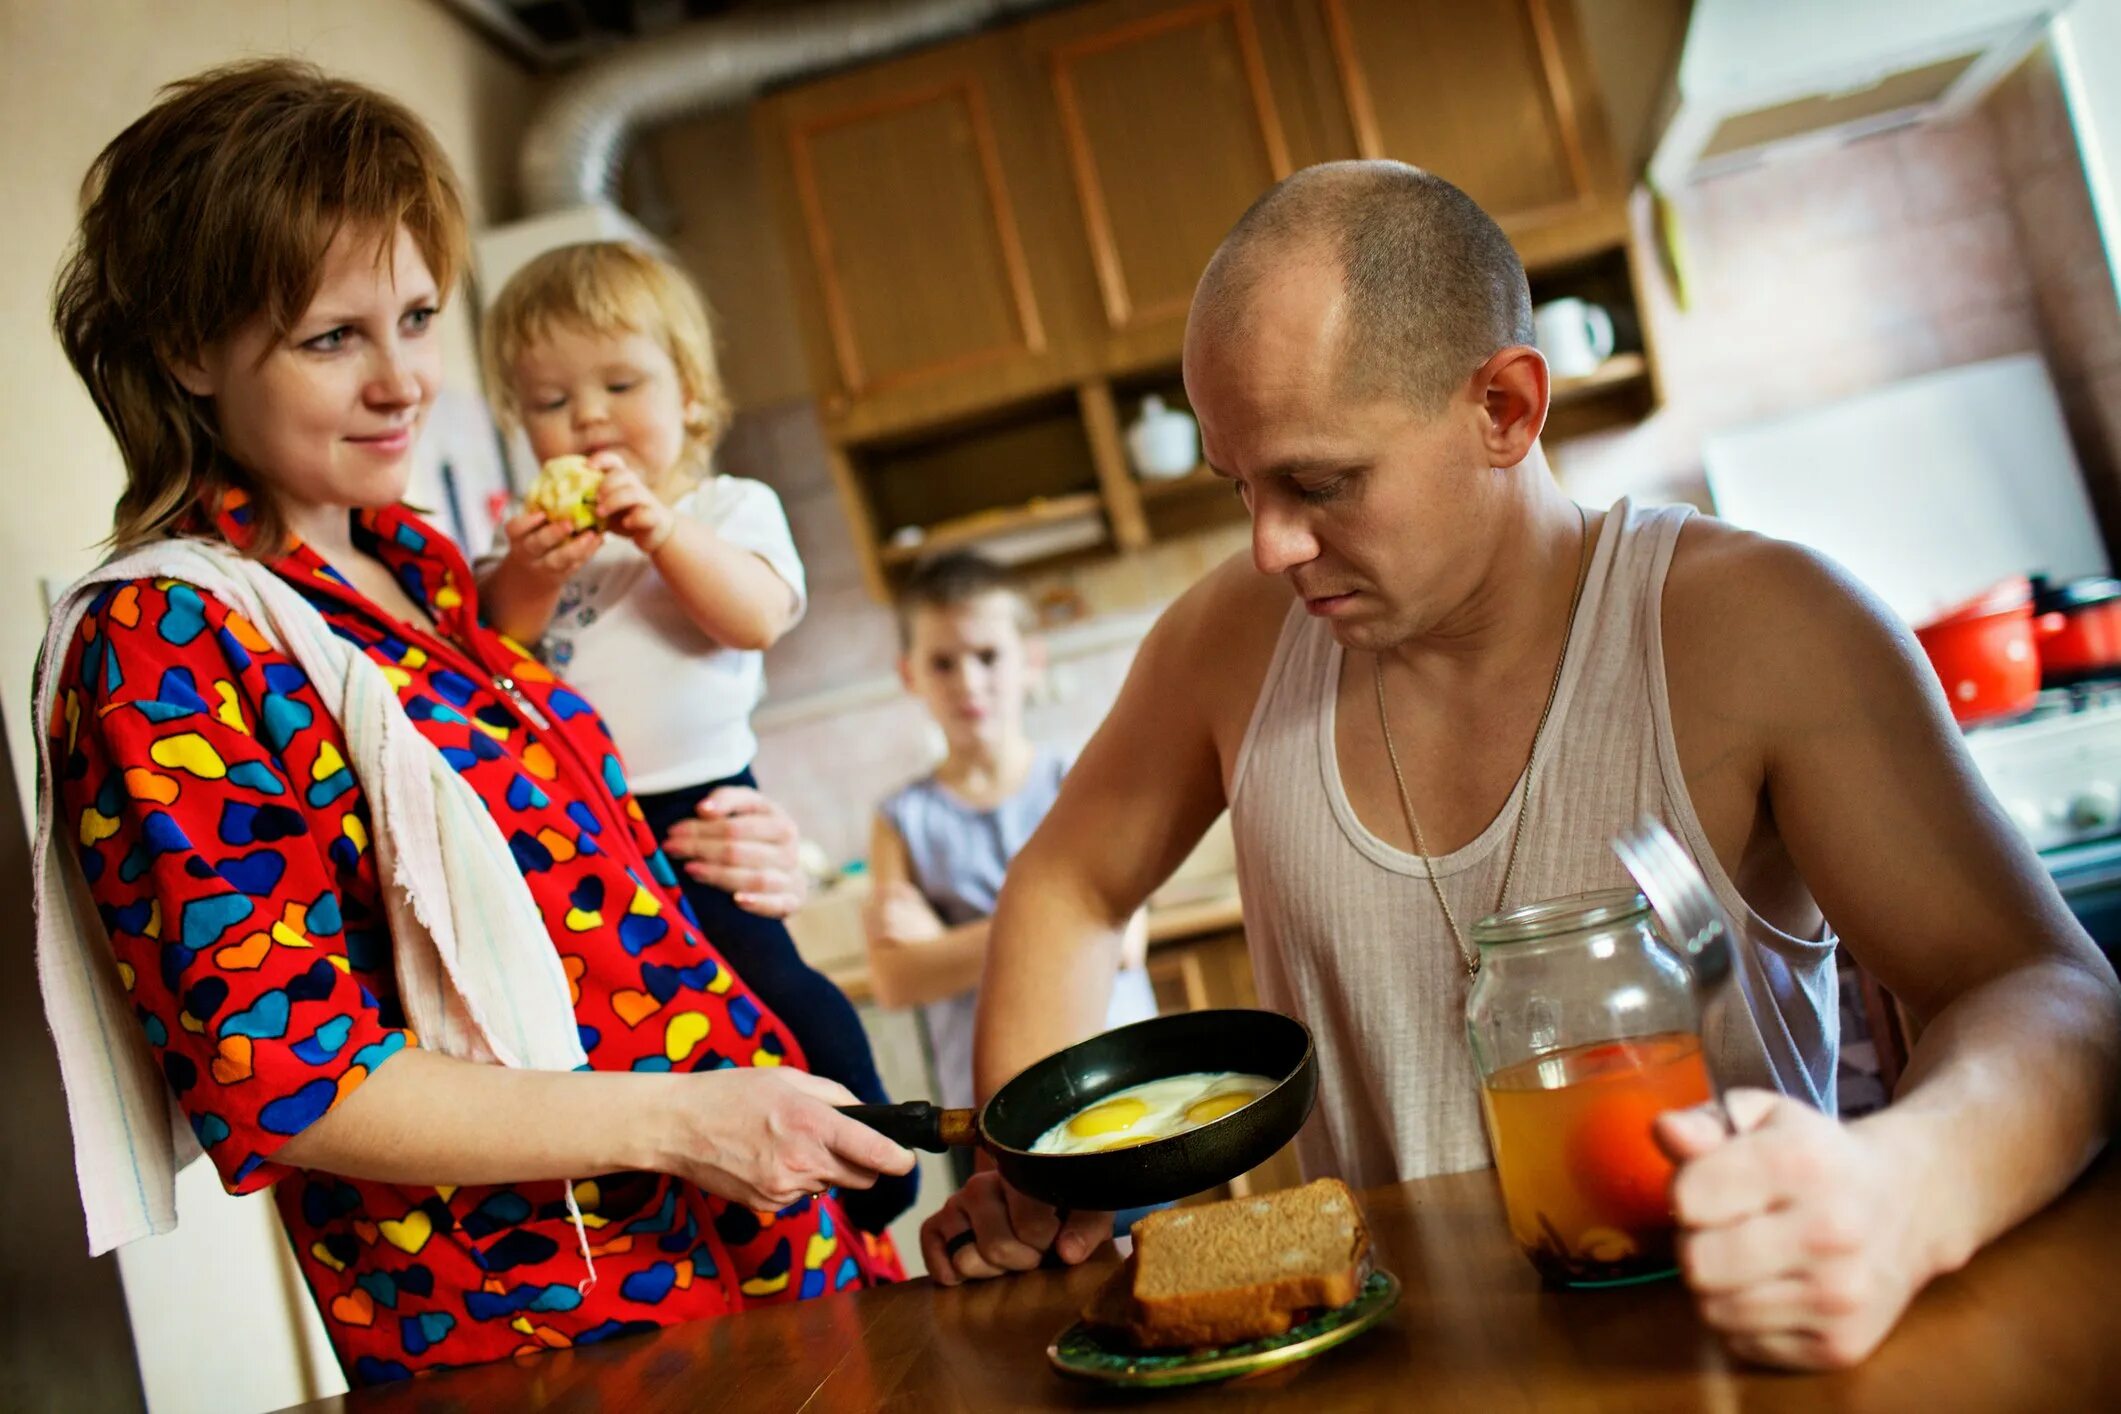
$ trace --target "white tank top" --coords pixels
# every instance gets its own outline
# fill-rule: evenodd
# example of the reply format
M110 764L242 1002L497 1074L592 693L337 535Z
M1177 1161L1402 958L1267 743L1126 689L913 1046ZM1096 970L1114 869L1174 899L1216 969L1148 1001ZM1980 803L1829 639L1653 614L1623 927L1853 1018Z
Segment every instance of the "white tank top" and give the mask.
M1307 1176L1338 1175L1358 1188L1486 1166L1490 1161L1463 1015L1468 979L1421 859L1376 838L1356 817L1340 778L1333 726L1343 650L1300 603L1291 606L1232 773L1232 820L1249 951L1262 1004L1298 1016L1313 1029L1320 1063L1320 1103L1297 1143ZM1622 499L1599 532L1546 734L1533 767L1531 806L1506 907L1629 882L1608 841L1646 812L1673 828L1746 936L1734 959L1734 978L1746 1005L1720 1007L1724 1020L1705 1040L1725 1082L1779 1089L1833 1115L1838 1022L1833 932L1805 941L1777 929L1748 907L1710 849L1687 793L1669 718L1660 627L1663 584L1688 507L1635 508ZM1435 859L1436 878L1465 926L1492 911L1527 780L1523 776L1497 816L1465 847Z

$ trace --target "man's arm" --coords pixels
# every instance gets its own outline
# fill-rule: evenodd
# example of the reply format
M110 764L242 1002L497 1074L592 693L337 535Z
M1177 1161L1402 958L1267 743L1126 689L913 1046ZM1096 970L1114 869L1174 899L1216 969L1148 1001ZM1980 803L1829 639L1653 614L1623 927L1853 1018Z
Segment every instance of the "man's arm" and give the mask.
M1067 777L1051 813L1011 867L993 924L980 1000L974 1067L979 1091L987 1095L1030 1063L1101 1028L1127 935L1146 899L1175 870L1226 804L1226 766L1235 752L1290 598L1284 585L1255 574L1242 557L1234 557L1170 607L1143 643L1116 704ZM921 1244L931 1277L944 1284L1036 1267L1048 1249L1068 1263L1081 1262L1109 1233L1110 1215L1076 1212L1065 1217L1009 1188L992 1171L982 1171L922 1226Z
M1104 1027L1114 974L1126 957L1127 933L1151 893L1168 878L1226 806L1214 719L1204 691L1219 686L1200 669L1201 644L1216 641L1205 630L1215 611L1213 577L1175 603L1146 637L1112 710L1065 778L1052 810L1010 868L993 920L979 1002L975 1062L976 1089L984 1098L1029 1064Z
M1676 724L1688 724L1680 703L1714 702L1757 728L1762 809L1804 883L1853 955L1923 1023L1896 1101L1882 1112L1840 1127L1789 1101L1746 1100L1751 1131L1726 1143L1691 1115L1665 1126L1687 1163L1674 1187L1688 1269L1708 1316L1744 1355L1781 1364L1836 1367L1861 1359L1883 1339L1914 1292L2056 1196L2103 1145L2113 1121L2121 1056L2121 989L2028 846L1981 784L1927 662L1900 624L1838 569L1797 548L1704 525L1691 554L1675 562L1665 629ZM1702 770L1712 800L1721 759Z

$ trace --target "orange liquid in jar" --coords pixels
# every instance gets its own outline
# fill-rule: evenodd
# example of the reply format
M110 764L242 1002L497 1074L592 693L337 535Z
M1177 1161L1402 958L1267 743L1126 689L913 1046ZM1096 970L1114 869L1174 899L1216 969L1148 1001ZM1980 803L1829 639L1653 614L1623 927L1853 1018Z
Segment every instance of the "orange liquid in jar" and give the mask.
M1706 1102L1711 1093L1697 1035L1667 1033L1569 1048L1510 1066L1487 1078L1483 1096L1508 1219L1513 1235L1545 1279L1564 1286L1601 1285L1667 1275L1676 1268L1669 1189L1674 1169L1656 1144L1651 1129L1659 1113Z

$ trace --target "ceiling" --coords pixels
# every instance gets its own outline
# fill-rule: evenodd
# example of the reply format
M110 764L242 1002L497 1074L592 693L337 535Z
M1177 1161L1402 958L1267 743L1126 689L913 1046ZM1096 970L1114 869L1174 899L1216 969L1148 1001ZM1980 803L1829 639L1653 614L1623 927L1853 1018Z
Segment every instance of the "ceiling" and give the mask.
M465 19L520 58L541 68L563 67L631 41L649 39L690 22L734 14L805 8L824 0L438 0L446 8Z

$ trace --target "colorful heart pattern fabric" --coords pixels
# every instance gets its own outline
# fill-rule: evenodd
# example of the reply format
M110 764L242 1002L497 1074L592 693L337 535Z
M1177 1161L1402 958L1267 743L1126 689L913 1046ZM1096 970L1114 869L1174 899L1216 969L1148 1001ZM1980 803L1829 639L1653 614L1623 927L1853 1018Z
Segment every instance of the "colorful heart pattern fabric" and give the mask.
M560 1182L424 1190L288 1169L273 1154L414 1039L398 1003L366 802L348 767L344 740L307 677L240 615L188 585L168 581L114 586L96 601L68 655L53 723L61 805L138 1020L202 1145L232 1192L270 1186L344 1368L357 1384L573 1345L767 1303L808 1299L903 1276L892 1247L849 1226L831 1196L757 1214L665 1175L625 1172L575 1182L599 1278L590 1288ZM593 1069L665 1072L804 1063L798 1045L703 936L625 783L623 766L600 718L511 641L479 625L472 574L451 543L410 514L396 508L355 516L355 539L436 622L430 634L388 616L299 543L273 565L387 674L408 714L487 803L530 887L572 984L580 1037ZM239 547L251 537L249 508L232 494L213 524Z

